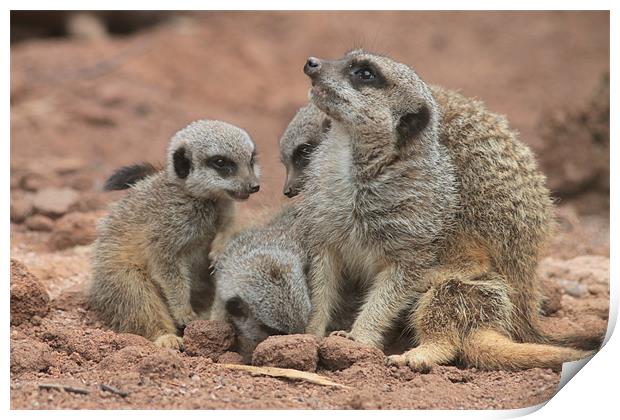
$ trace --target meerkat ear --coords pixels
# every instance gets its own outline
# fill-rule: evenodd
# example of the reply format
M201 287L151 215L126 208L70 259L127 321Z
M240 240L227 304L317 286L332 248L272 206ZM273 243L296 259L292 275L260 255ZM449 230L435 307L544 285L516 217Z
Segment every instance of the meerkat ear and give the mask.
M184 147L180 147L173 153L173 163L175 172L179 178L184 179L189 175L191 168L191 161L186 155L186 151Z
M248 316L249 312L247 305L240 297L236 296L226 301L225 306L226 311L232 316L236 318L245 318Z
M426 105L422 105L418 111L406 114L402 116L396 129L398 136L397 142L399 147L407 145L409 141L422 131L428 124L430 120L430 110Z

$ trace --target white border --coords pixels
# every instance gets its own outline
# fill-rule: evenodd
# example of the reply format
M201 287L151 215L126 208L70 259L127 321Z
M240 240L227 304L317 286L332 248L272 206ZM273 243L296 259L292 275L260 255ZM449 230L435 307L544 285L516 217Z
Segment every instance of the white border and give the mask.
M611 48L610 65L612 110L617 102L618 90L616 80L618 65L618 14L614 8L615 2L598 0L584 1L565 0L561 2L545 0L497 1L471 1L465 2L435 0L431 2L413 2L384 0L380 2L319 0L291 2L265 0L260 2L232 0L216 3L178 0L173 3L160 1L145 2L110 0L103 2L57 1L9 1L2 2L8 6L2 15L2 37L5 59L2 68L3 81L2 126L5 140L2 144L5 159L9 159L10 117L9 22L9 10L80 9L94 9L125 10L140 9L144 6L154 10L229 10L236 9L267 10L281 9L292 10L339 10L376 9L379 5L381 10L399 9L436 10L462 10L465 5L471 10L611 10ZM611 337L604 348L592 359L575 380L570 381L560 392L545 405L518 410L448 412L436 411L344 412L321 412L320 416L354 417L358 419L379 414L397 418L409 419L413 416L427 418L459 417L464 418L490 418L513 417L531 413L532 418L607 418L617 412L617 382L620 372L617 355L620 346L617 337ZM6 276L4 284L6 292L1 294L4 310L2 330L6 345L2 348L2 388L3 394L2 411L6 412L9 408L9 286L9 241L3 241L1 266ZM204 413L200 411L186 411L182 413L175 411L140 412L134 411L95 411L87 414L96 418L106 418L110 416L139 416L146 414L151 417L178 415L200 418L223 413ZM9 210L9 195L10 162L5 162L2 171L3 204L0 215L3 237L8 239L10 235ZM10 411L10 417L28 418L44 416L48 419L82 417L86 413L65 411L40 412ZM611 300L609 337L617 318L618 286L616 265L611 265ZM275 419L287 418L292 414L288 411L229 411L225 416L243 416ZM616 202L617 158L615 141L611 145L612 190L610 215L616 214L617 206ZM611 261L616 261L615 240L618 229L613 217L611 223ZM618 125L611 119L611 138L618 139ZM317 411L296 411L295 417L315 416Z

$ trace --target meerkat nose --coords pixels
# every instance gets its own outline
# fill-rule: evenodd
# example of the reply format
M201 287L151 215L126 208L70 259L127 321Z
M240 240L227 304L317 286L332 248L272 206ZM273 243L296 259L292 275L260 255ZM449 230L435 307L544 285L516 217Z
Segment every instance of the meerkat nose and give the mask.
M310 77L312 78L318 74L321 68L321 61L317 58L313 57L309 57L307 61L304 66L304 73Z
M260 185L256 184L250 187L250 191L251 193L255 193L259 191L260 189Z

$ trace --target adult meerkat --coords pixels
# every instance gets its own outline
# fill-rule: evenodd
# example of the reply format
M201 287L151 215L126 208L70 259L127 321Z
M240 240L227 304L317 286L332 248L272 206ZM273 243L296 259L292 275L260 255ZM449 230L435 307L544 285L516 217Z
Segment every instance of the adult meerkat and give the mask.
M310 252L314 258L310 277L313 311L307 331L321 336L341 298L337 292L343 272L354 273L369 285L369 292L349 333L339 333L359 341L382 348L385 333L398 317L414 304L408 319L419 345L404 354L390 357L389 362L421 370L459 358L468 365L492 369L525 369L533 367L558 367L562 362L582 358L589 353L551 344L571 341L547 337L538 330L539 287L535 271L539 253L552 230L551 201L544 180L529 149L517 140L504 118L488 112L480 102L469 100L456 93L426 85L411 68L385 57L356 50L333 62L310 57L303 69L313 82L309 98L332 119L332 127L309 163L300 218Z
M283 189L283 193L290 198L298 195L303 187L303 175L306 168L311 159L312 154L327 132L331 124L331 120L312 103L309 103L300 108L285 130L279 142L281 163L283 163L286 169L286 179Z
M262 341L270 335L278 335L304 332L310 313L310 299L307 283L308 257L301 247L294 225L297 210L296 206L287 206L265 226L248 229L236 235L230 242L215 264L216 292L211 318L228 321L237 329L239 350L247 361L251 360L253 349Z
M244 130L223 122L202 120L194 122L174 135L168 149L167 165L165 169L136 182L126 196L110 207L110 213L98 224L98 237L93 246L93 281L90 292L90 300L93 308L100 313L107 324L117 331L135 333L153 340L157 346L176 348L182 347L182 339L176 335L177 330L198 316L190 305L190 294L193 283L199 282L209 273L207 256L214 237L230 228L234 217L235 201L247 199L249 195L259 190L258 169L255 159L256 152L254 143ZM118 176L119 186L124 177Z

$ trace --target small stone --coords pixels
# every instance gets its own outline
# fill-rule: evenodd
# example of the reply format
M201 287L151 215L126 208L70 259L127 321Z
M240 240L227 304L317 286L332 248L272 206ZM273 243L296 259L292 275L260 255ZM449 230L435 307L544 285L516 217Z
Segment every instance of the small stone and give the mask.
M34 207L32 201L24 197L15 198L11 197L10 208L10 217L12 222L17 223L21 223L33 213Z
M43 188L48 185L48 180L42 174L36 173L29 173L24 175L21 179L20 183L20 187L24 190L32 192L35 192Z
M558 283L564 292L571 296L579 298L584 296L589 292L586 286L582 285L576 281L563 279L558 279Z
M16 374L26 372L44 372L53 364L52 350L48 345L29 338L21 340L10 340L10 372Z
M72 208L78 204L79 199L79 195L75 190L68 188L45 188L38 191L33 197L33 202L35 211L53 218L57 218L69 212Z
M271 336L257 345L252 357L252 364L258 366L269 366L294 369L308 371L312 372L316 371L318 362L318 342L316 337L312 335L302 334L295 334L293 335L287 335Z
M53 249L60 250L79 245L86 245L91 243L96 237L96 225L97 221L100 217L100 213L79 213L69 213L57 220L56 224L49 242Z
M231 350L235 343L235 333L232 327L228 323L221 321L196 320L187 325L185 329L183 338L185 353L191 356L200 356L218 360L219 356Z
M319 357L321 366L329 370L340 370L348 368L358 362L369 362L383 365L385 357L382 351L377 348L353 341L343 337L335 336L329 336L324 339L319 347Z
M72 174L77 172L85 167L86 165L84 161L80 159L72 158L60 158L51 162L51 165L50 165L57 174L62 175Z
M27 269L23 264L16 260L12 259L11 260L10 311L11 325L18 325L29 320L34 316L44 317L48 312L50 299L48 293L38 279L32 274Z
M48 232L53 230L54 226L54 221L50 218L41 214L36 214L26 219L25 222L26 227L31 230L34 231Z

